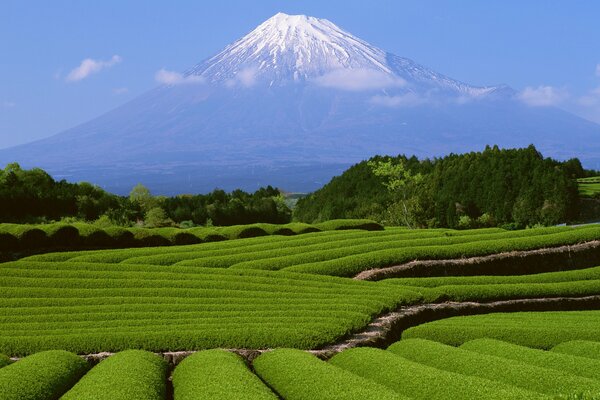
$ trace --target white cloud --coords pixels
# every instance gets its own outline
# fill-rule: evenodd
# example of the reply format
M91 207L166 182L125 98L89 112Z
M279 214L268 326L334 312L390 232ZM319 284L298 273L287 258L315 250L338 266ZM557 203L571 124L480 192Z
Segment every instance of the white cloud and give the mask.
M186 76L178 72L170 71L164 69L158 70L155 75L155 80L159 83L169 85L195 84L204 83L205 79L201 76L197 75L188 75Z
M372 104L395 108L398 107L411 107L416 106L422 104L426 102L425 98L421 97L414 93L408 93L401 95L390 96L382 95L378 95L371 97L370 101Z
M86 78L92 74L100 72L103 69L109 68L121 62L122 58L118 55L114 55L111 59L106 61L100 60L96 60L89 58L83 60L80 65L69 72L65 79L69 82L74 82L82 80Z
M600 64L599 62L596 66L596 71L595 69L596 76L600 77Z
M12 108L16 106L16 103L12 101L3 101L1 104L2 108Z
M249 87L253 86L256 82L257 78L257 69L255 68L247 68L243 70L242 70L236 74L236 77L239 82L245 87Z
M118 95L125 94L129 92L129 89L126 87L121 87L119 88L113 88L112 90L113 94Z
M569 96L565 90L556 88L551 86L540 86L536 88L532 87L526 87L518 96L521 101L530 106L554 106L559 104L566 100Z
M358 91L373 90L404 86L406 83L403 79L381 71L369 69L340 69L326 74L314 79L315 83L320 86L345 90L352 91Z

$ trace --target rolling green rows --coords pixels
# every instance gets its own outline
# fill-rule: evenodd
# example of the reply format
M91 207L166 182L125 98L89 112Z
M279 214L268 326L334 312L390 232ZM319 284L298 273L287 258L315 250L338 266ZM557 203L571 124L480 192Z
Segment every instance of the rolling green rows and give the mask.
M175 400L276 400L277 398L261 381L258 377L251 372L241 357L233 353L215 349L198 352L185 358L175 369L172 376Z
M274 235L240 239L233 241L221 241L214 243L204 243L196 245L191 245L154 248L150 247L142 248L120 249L97 251L78 251L42 254L28 257L23 259L34 261L74 261L119 263L131 258L151 256L170 255L193 252L203 256L214 256L244 253L248 251L276 249L281 247L281 243L285 242L286 247L294 247L326 242L334 242L340 240L380 235L384 236L402 233L408 234L411 232L404 229L393 228L382 231L373 232L361 230L339 230L310 233L298 236L278 236ZM430 235L439 235L443 233L437 230L433 232L426 231L421 234Z
M447 286L488 285L513 284L557 283L590 280L600 280L600 267L592 267L583 269L524 275L492 276L460 276L438 277L408 278L401 278L387 279L380 282L423 288L433 288Z
M13 224L0 224L0 251L30 251L47 248L113 248L179 245L270 235L292 235L327 230L361 229L370 230L382 230L381 226L372 221L366 220L333 220L320 224L312 225L301 223L293 223L281 225L269 224L258 224L221 227L199 227L187 229L171 228L127 228L117 227L101 228L91 224L79 223L68 224L58 223L39 225Z
M470 340L485 338L492 338L532 348L543 349L549 349L563 342L575 340L581 340L600 341L600 311L565 311L561 312L534 312L500 313L472 316L455 317L431 322L408 329L402 335L403 339L414 338L428 339L455 346L459 346Z
M0 399L5 400L28 400L57 399L73 386L88 369L88 364L81 358L71 353L60 350L53 350L32 355L0 369Z
M496 399L500 400L517 399L539 399L544 398L542 395L499 382L442 370L401 357L389 351L365 347L346 350L331 358L330 363L362 377L378 383L406 396L417 399L448 400Z
M397 342L387 349L392 352L409 360L443 370L469 376L477 377L503 383L539 393L554 396L572 393L581 393L589 391L600 394L600 381L576 375L560 370L537 366L510 359L449 346L441 343L420 339L408 339Z
M127 350L109 357L90 370L85 376L60 399L65 400L163 400L166 395L167 363L160 357L148 352L137 350Z
M260 355L253 363L254 370L265 382L283 398L287 400L312 400L316 399L329 400L399 400L407 398L381 385L325 362L308 353L296 350L280 349Z
M564 245L568 245L600 239L600 227L584 227L580 228L572 228L554 233L541 234L540 230L532 229L527 231L527 236L470 242L457 244L398 249L388 249L347 256L325 261L302 264L284 268L284 270L296 272L342 276L353 276L364 270L391 266L418 259L449 259L465 257L481 256L503 252L534 249ZM546 228L541 232L551 232L551 228Z
M570 355L579 357L592 358L590 359L600 360L600 342L594 341L575 340L561 343L552 348L551 351L558 353Z
M239 247L227 242L190 246L171 249L145 249L121 251L104 251L35 256L24 260L31 261L60 261L168 265L215 268L283 270L295 272L344 276L353 276L362 270L391 266L417 259L442 259L484 255L513 250L526 250L570 244L600 239L600 227L583 227L579 228L557 227L510 232L493 230L455 232L451 231L410 231L398 229L375 232L350 232L340 235L333 232L311 234L301 238L281 238L274 241L266 240L239 243Z
M476 276L454 277L412 278L400 278L384 280L380 283L396 285L422 292L424 302L459 301L471 301L484 302L525 298L580 297L600 294L600 266L578 270L553 272L527 275L505 276Z
M421 298L418 293L398 287L335 278L263 271L237 271L222 269L114 264L80 264L72 262L54 263L20 261L2 264L0 271L0 352L12 355L24 355L47 349L59 348L78 353L89 353L137 348L155 351L191 350L220 347L227 348L258 348L281 347L315 348L334 341L367 325L373 317L404 302L417 302Z
M257 269L278 270L298 266L302 267L308 263L318 264L343 259L348 259L352 256L360 256L364 254L374 254L380 251L408 254L416 252L424 253L419 249L433 247L448 246L465 243L480 242L548 234L564 231L564 228L552 228L531 232L526 230L510 232L503 231L483 232L476 234L466 234L458 233L454 235L445 234L434 237L414 238L403 235L402 239L397 237L385 238L388 240L382 240L378 237L368 238L359 242L345 243L343 247L335 248L329 246L313 249L299 254L289 253L285 255L279 255L275 253L263 255L257 257L252 254L248 254L245 260L240 260L231 267L242 269ZM190 260L179 263L185 265L201 265L205 260ZM417 230L415 235L423 234Z
M462 344L460 348L481 354L500 357L544 368L549 368L579 376L593 379L600 380L600 360L596 360L589 358L530 348L509 343L493 339L477 339Z
M591 177L587 178L582 178L578 180L579 191L580 195L587 197L592 197L595 195L600 193L600 177Z

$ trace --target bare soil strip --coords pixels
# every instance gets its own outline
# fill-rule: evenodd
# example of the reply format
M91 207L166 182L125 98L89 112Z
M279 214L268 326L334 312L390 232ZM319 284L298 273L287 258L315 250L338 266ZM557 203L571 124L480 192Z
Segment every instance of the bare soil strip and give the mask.
M355 276L354 279L374 281L391 278L408 277L497 275L519 275L588 268L600 265L600 241L597 240L578 244L524 251L505 252L486 256L455 259L433 260L416 260L404 264L364 271Z

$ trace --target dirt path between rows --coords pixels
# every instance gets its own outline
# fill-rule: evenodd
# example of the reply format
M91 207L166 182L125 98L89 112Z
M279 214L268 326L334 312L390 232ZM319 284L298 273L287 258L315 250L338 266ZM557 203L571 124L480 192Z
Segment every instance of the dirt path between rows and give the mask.
M588 268L600 265L600 240L597 240L578 244L532 250L499 253L486 256L455 259L431 260L417 260L399 265L362 271L353 279L374 281L391 278L404 277L459 276L490 275L518 275Z

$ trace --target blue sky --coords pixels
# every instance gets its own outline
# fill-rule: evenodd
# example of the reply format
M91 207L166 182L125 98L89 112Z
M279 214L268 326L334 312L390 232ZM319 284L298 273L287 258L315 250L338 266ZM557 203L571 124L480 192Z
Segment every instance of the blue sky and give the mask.
M126 1L122 0L84 1L55 0L51 1L3 0L0 6L0 149L51 135L95 117L131 99L156 85L155 76L158 70L181 71L212 55L279 11L291 14L305 14L328 19L374 45L417 62L456 79L475 85L507 84L522 92L523 98L539 105L556 105L600 124L600 2L592 0L584 1L507 0L501 1L401 1L263 1Z

